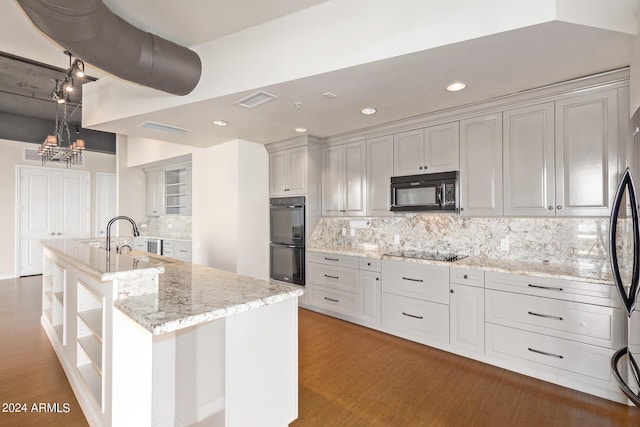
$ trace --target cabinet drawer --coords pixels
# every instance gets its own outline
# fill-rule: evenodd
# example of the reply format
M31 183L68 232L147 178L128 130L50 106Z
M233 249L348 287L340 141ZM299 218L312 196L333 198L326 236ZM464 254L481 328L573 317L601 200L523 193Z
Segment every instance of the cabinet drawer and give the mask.
M312 284L319 285L355 292L357 291L358 275L358 270L340 267L334 267L320 264L310 263L308 265L309 269L307 277L308 282Z
M620 309L586 304L491 290L486 290L486 321L493 323L520 328L568 339L616 349L622 346L622 314Z
M362 270L372 271L376 272L380 272L381 270L381 261L380 259L372 258L359 258L359 268Z
M613 293L613 287L611 286L593 283L558 279L535 276L527 276L507 273L485 272L485 288L520 293L537 296L609 306L614 307L619 307L619 303Z
M458 267L450 267L450 282L453 283L469 286L484 287L484 271L475 269L471 269Z
M358 269L359 267L359 258L354 256L334 254L330 253L314 252L311 251L307 252L307 261L310 262L335 266L346 267Z
M560 376L588 383L615 389L612 379L610 365L610 359L615 350L590 345L506 327L498 325L486 324L486 351L488 355L526 367L537 369Z
M449 306L390 294L382 294L382 327L390 328L396 335L426 344L435 342L442 343L449 343Z
M355 317L357 310L357 294L310 284L309 288L310 301L313 306L330 310L339 313Z
M445 304L449 304L449 266L444 266L432 265L390 260L384 260L382 263L382 288L383 292L404 296Z

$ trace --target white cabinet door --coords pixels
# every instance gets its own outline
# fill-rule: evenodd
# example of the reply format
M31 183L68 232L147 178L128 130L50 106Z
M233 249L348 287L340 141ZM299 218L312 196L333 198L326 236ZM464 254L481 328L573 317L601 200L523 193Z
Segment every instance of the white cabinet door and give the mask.
M286 192L288 180L288 151L280 151L269 154L269 161L270 183L270 196L282 196L286 195Z
M454 122L428 128L424 129L424 139L425 147L424 151L425 159L424 173L433 173L453 171L459 170L459 122Z
M164 170L147 173L147 216L160 216L165 214L164 210L165 174Z
M555 216L555 191L554 112L554 103L544 104L507 111L503 113L504 127L503 137L504 173L504 216Z
M343 214L350 216L362 216L366 215L366 170L367 166L366 157L366 141L360 141L343 145L344 170L343 181L344 195Z
M400 133L394 135L394 153L393 157L394 167L394 176L412 175L425 173L423 169L425 164L424 161L424 129L417 130Z
M556 214L564 216L608 216L610 212L610 202L615 192L617 181L617 141L618 137L617 108L617 94L615 89L603 92L556 101Z
M299 147L288 150L289 160L288 169L289 167L289 179L287 195L299 195L307 193L307 146Z
M381 309L380 303L381 299L381 284L380 280L381 276L380 272L365 271L361 270L359 273L358 300L357 301L357 314L360 319L367 322L378 324L380 323Z
M359 141L352 143L324 148L322 152L322 216L366 216L366 141Z
M386 136L373 139L367 141L367 159L368 165L367 169L368 207L368 216L392 216L393 214L390 210L390 179L393 174L394 145L393 136Z
M460 121L460 178L461 214L465 216L499 216L503 215L502 180L502 113L497 113L491 115Z
M342 148L341 146L322 148L322 216L338 216L342 214L342 201L343 197L342 180L343 163Z
M481 353L484 353L484 319L485 315L484 298L484 288L471 286L467 286L451 283L450 298L450 344L454 346Z
M270 185L270 195L275 197L279 196L302 195L307 194L307 147L304 146L271 153L269 157Z

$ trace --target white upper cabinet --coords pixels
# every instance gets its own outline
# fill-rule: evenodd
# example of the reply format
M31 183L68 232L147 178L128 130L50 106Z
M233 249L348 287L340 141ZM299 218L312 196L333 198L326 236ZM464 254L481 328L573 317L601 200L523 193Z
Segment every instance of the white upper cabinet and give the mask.
M158 170L151 172L147 172L147 216L160 216L165 214L165 170Z
M556 161L556 215L569 216L608 216L610 212L610 202L615 192L617 183L618 133L617 93L614 89L605 91L556 101L555 109Z
M270 195L273 196L305 195L308 191L307 186L307 147L303 146L275 152L269 155L270 168Z
M394 135L394 176L399 176L452 171L459 169L459 122L454 122L412 131L405 132Z
M503 215L502 154L502 114L498 113L466 120L460 122L460 200L461 214L467 216L499 216Z
M360 141L352 143L322 148L322 216L366 216L366 172L367 168L366 155L366 141Z
M503 112L504 131L503 135L504 175L504 216L555 216L555 179L554 102L539 105L511 110Z
M391 216L394 214L390 210L390 179L393 174L394 144L394 139L392 135L367 140L367 174L368 216Z

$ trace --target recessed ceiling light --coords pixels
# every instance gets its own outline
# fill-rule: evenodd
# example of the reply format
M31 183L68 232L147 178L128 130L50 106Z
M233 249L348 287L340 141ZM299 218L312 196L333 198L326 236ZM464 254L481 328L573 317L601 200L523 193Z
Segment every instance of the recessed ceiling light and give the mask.
M307 132L307 128L301 127L296 127L295 130L296 132L303 133Z
M456 82L449 84L446 88L446 90L452 92L459 91L465 88L466 86L466 84L461 82Z
M366 107L361 110L361 113L365 115L371 115L376 113L378 111L374 108L370 107Z
M221 126L227 126L228 124L228 122L224 120L214 120L213 123L214 125Z

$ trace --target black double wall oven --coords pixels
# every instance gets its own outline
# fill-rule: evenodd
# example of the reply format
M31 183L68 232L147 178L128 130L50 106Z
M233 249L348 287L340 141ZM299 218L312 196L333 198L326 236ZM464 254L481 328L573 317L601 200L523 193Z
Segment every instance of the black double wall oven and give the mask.
M305 285L305 196L296 197L270 198L270 277L275 280L301 285Z

